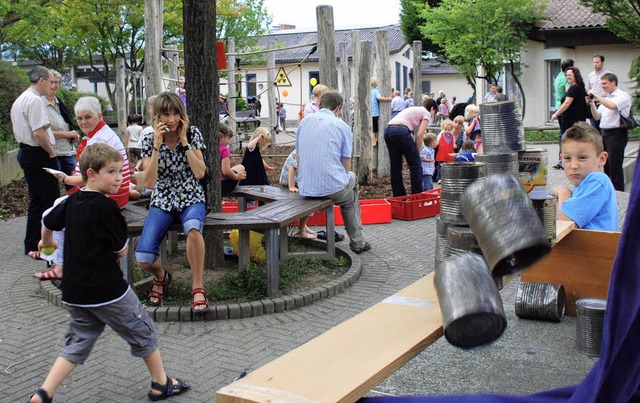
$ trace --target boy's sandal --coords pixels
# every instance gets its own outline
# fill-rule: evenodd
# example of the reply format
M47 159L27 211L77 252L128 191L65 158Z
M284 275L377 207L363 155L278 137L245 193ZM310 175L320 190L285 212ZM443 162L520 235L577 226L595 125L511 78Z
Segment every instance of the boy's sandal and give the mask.
M196 314L203 314L207 312L208 312L210 303L207 299L205 290L201 288L197 288L192 290L192 295L195 299L195 295L200 293L204 296L204 300L194 300L192 304L192 311ZM204 306L204 308L198 310L194 309L199 306Z
M177 378L175 379L177 383L174 384L172 379L167 375L167 380L165 386L155 382L151 382L151 389L161 393L155 394L150 391L148 394L149 399L153 401L157 401L166 399L172 396L179 395L186 392L190 387L187 383Z
M34 394L29 397L32 398L37 395L41 399L43 403L51 403L52 401L52 397L49 396L47 392L43 388L39 388Z
M149 305L155 307L160 305L167 294L166 287L171 283L172 277L171 273L165 270L165 274L163 280L159 281L154 278L152 285L155 286L159 286L163 287L161 293L152 290L148 293L147 297L147 301ZM152 302L151 298L155 298L157 300Z
M58 275L54 268L50 269L39 272L34 273L32 277L42 280L62 280L62 276Z

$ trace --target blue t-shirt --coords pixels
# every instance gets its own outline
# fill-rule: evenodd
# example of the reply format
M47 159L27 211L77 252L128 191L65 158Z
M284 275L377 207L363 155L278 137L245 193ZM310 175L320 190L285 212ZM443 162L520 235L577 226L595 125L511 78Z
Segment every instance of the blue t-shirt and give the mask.
M598 172L592 172L574 189L572 196L563 203L561 207L561 211L575 222L580 229L586 229L608 231L618 231L618 222L619 220L615 190L609 178L604 173Z
M459 153L455 160L455 162L474 162L474 158L473 153L469 151L467 151Z
M371 101L372 113L372 117L379 117L380 115L379 103L378 99L382 97L380 93L377 88L376 88L371 87Z

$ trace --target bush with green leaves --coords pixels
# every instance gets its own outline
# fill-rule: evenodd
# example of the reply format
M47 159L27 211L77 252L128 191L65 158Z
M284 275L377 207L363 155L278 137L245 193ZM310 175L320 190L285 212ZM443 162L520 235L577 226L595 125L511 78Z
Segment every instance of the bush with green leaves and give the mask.
M28 88L29 84L28 74L19 68L14 66L9 62L0 61L0 95L0 149L4 149L16 145L12 129L10 113L12 104L18 96Z

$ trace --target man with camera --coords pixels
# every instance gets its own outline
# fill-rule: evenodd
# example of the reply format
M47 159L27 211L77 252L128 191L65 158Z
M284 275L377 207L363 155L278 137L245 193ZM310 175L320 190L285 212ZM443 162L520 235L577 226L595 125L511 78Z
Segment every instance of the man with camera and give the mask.
M624 153L628 140L628 129L621 123L620 114L627 118L631 112L631 98L629 94L617 88L618 80L616 76L612 73L605 73L600 80L604 95L600 95L591 90L588 91L590 108L594 119L600 122L600 131L602 135L605 149L609 156L605 164L604 169L605 174L609 176L615 189L619 191L624 191L624 176L623 167ZM596 108L596 102L600 104Z

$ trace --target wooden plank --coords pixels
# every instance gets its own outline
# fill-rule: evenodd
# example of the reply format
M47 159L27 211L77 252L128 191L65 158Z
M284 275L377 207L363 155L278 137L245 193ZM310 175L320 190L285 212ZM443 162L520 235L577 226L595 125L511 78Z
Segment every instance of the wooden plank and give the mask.
M442 335L442 324L439 306L433 281L435 275L431 273L394 295L264 366L250 373L245 377L219 390L216 394L216 401L220 403L237 402L354 402Z
M521 281L528 282L540 282L564 285L566 294L566 314L570 316L576 316L575 303L579 298L607 298L607 290L620 236L620 232L610 232L574 229L567 234L564 238L555 244L548 256L521 274Z
M571 221L556 220L556 243L560 241L561 240L574 229L576 228L576 226L575 222Z

